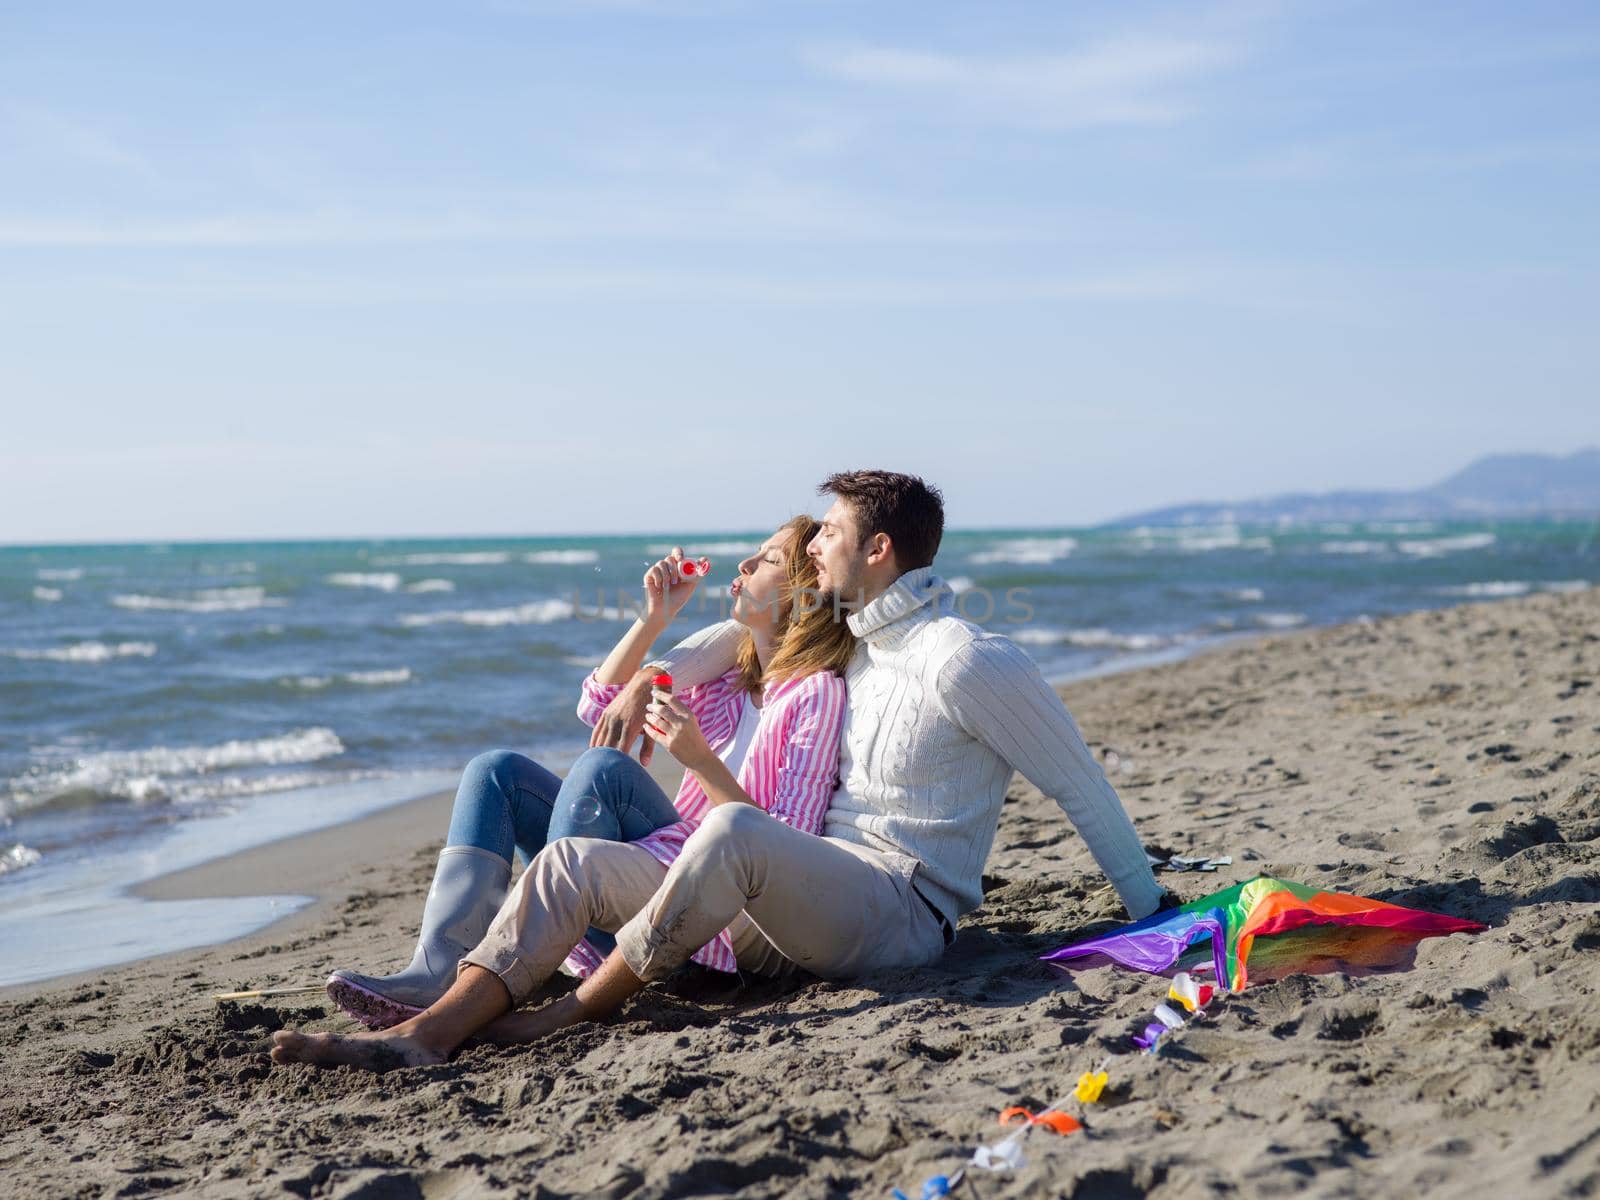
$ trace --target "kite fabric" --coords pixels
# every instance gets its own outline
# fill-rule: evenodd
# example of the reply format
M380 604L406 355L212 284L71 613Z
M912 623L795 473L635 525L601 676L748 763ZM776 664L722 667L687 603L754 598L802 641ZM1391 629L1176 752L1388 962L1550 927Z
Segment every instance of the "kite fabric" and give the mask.
M1406 932L1418 938L1486 930L1482 924L1261 876L1099 936L1040 957L1065 970L1071 960L1100 954L1128 968L1161 975L1172 968L1190 945L1210 937L1216 979L1229 982L1233 991L1243 991L1248 981L1247 962L1254 940L1314 925L1354 926Z

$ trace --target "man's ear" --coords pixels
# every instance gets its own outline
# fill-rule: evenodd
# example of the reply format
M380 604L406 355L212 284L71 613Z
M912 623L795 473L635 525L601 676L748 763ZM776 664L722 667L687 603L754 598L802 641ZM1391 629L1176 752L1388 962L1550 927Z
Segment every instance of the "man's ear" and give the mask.
M893 555L892 539L887 534L880 532L873 535L866 560L869 565L876 565L890 561Z

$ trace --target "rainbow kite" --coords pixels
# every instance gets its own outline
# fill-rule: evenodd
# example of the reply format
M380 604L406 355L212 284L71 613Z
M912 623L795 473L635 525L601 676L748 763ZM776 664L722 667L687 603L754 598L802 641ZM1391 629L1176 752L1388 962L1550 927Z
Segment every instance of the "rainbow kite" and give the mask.
M1042 955L1043 960L1064 967L1066 961L1099 954L1132 969L1159 975L1173 968L1190 945L1209 938L1217 980L1230 981L1233 992L1243 991L1248 981L1247 963L1254 941L1311 926L1344 926L1399 933L1412 940L1460 932L1479 932L1488 927L1478 923L1315 888L1262 876L1122 927L1116 931Z

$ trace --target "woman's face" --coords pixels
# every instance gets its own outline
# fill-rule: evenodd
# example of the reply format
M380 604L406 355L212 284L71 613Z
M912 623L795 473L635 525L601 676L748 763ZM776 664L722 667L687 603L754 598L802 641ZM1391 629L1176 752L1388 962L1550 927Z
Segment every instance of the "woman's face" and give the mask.
M738 575L729 590L733 598L732 617L754 631L774 631L783 615L782 587L788 577L787 564L788 543L791 535L781 530L767 539L759 549L738 564Z

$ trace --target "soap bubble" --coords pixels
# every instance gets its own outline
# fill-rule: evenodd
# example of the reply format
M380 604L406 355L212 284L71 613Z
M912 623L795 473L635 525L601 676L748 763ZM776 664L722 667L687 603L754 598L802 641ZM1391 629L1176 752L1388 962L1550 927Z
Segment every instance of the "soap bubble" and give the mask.
M597 798L590 796L583 796L572 804L572 815L575 824L579 826L587 826L598 822L601 812L601 806Z

